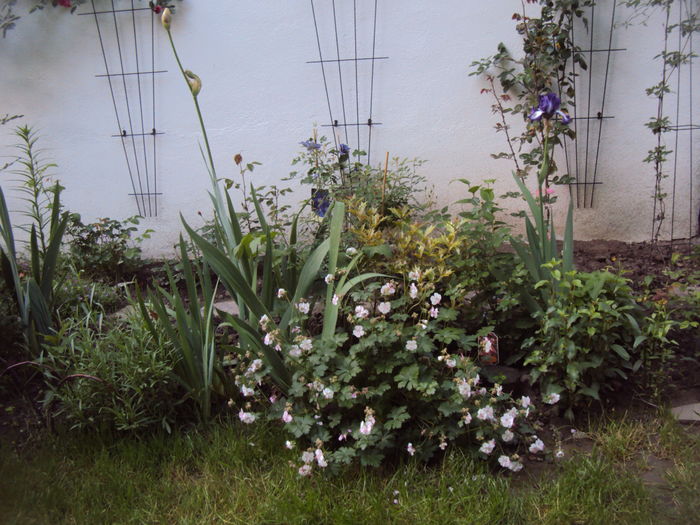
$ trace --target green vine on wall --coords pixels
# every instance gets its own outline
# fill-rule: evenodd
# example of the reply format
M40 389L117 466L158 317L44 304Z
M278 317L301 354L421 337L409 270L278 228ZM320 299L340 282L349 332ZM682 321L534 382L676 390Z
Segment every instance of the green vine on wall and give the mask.
M508 119L515 115L527 122L532 107L538 106L538 95L547 92L558 93L565 104L573 105L575 93L575 80L574 65L586 71L587 65L581 50L572 40L572 27L579 21L587 27L584 9L595 5L595 0L523 0L521 11L513 14L512 18L516 23L516 30L522 38L523 58L515 58L502 42L498 45L497 53L492 56L473 62L471 75L484 75L490 86L481 92L492 95L494 102L491 110L501 118L495 127L498 132L504 132L509 151L492 154L494 158L512 159L517 174L522 177L543 164L543 147L541 123L531 123L520 135L513 135ZM550 130L549 138L550 146L561 146L564 135L574 140L575 131L557 122ZM573 179L567 174L556 177L557 165L550 159L547 181L556 184L567 184ZM538 4L542 7L538 18L528 16L526 4Z

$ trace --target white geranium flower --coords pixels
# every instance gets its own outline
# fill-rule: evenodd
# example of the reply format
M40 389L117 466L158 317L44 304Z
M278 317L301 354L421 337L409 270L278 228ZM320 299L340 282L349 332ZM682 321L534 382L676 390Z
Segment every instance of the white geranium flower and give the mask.
M531 401L529 396L522 396L520 400L521 407L525 409L531 406Z
M543 451L545 447L545 446L541 439L537 438L536 439L530 446L529 449L530 453L531 453L535 454Z
M301 458L302 462L306 464L308 464L312 463L315 459L315 453L307 450L302 453Z
M412 340L407 341L405 346L406 350L411 351L416 351L418 346L417 343L417 341L412 339Z
M502 455L498 458L498 462L503 468L507 468L510 469L512 465L511 460L508 456L504 455Z
M410 271L408 275L409 279L413 281L416 281L420 279L420 272L418 271Z
M310 465L306 464L302 466L298 469L298 471L299 475L304 477L309 476L312 472L312 468Z
M254 422L256 418L256 417L253 413L245 412L242 408L239 412L239 418L242 422L246 424L250 424Z
M351 257L357 254L357 249L353 247L348 247L345 251L347 255Z
M334 294L332 298L332 304L334 305L338 305L339 301L339 298L337 294Z
M495 441L496 440L492 439L488 441L483 443L480 448L479 451L485 454L488 455L494 450L495 446Z
M272 345L274 342L274 336L270 333L266 333L265 337L264 338L264 344L268 346Z
M284 423L289 423L293 420L293 416L287 411L289 410L286 410L283 412L282 419Z
M488 405L479 409L477 413L477 418L483 421L489 421L494 420L494 411L492 406Z
M413 443L408 443L407 447L407 451L410 456L412 456L414 455L416 450L412 444Z
M241 392L244 397L249 397L254 395L254 389L248 387L244 385L242 386L241 387Z
M302 352L299 346L297 345L292 345L289 351L289 355L296 358L300 357Z
M445 360L445 365L449 368L454 368L456 365L456 360L453 358L449 358Z
M333 274L327 274L324 279L324 281L327 283L325 284L330 284L334 281L335 277Z
M392 282L388 282L383 285L380 290L381 295L385 296L394 295L396 291L395 286Z
M557 393L551 393L547 395L543 397L543 399L545 403L552 405L556 404L560 399L560 395Z
M432 307L429 312L430 317L435 318L437 318L439 314L439 309L436 307Z
M285 443L285 447L290 450L294 448L295 445L294 442L287 440Z
M469 399L472 395L472 391L471 386L467 381L461 380L458 384L458 388L460 395L462 395L465 399Z
M322 396L326 399L331 400L329 399L333 399L334 395L334 391L331 389L327 387L325 387L322 392Z
M469 424L472 422L472 417L470 413L469 412L465 412L467 413L463 416L463 419L464 423L468 425Z
M510 428L513 426L517 412L514 408L505 413L501 416L500 421L501 425L505 428Z
M316 449L315 453L315 457L318 465L319 467L324 468L328 466L328 465L321 449Z
M369 310L363 306L362 305L358 305L355 309L355 316L360 319L368 318L369 314Z
M434 292L430 297L430 301L433 306L437 306L441 301L442 297L440 293Z
M359 432L362 434L366 435L370 434L375 423L375 419L372 415L368 415L365 420L361 422Z
M300 344L299 345L300 349L305 351L309 351L313 348L313 344L311 339L305 338L307 339L302 340Z
M298 311L303 314L308 314L310 310L310 303L309 303L305 301L301 301L295 305Z
M380 302L377 307L378 311L382 314L385 315L389 313L391 309L391 304L388 302Z
M509 431L511 430L506 430L501 436L503 441L505 442L509 442L513 440L514 436L513 432Z
M365 331L363 327L360 325L356 325L353 330L353 335L358 339L365 335Z
M246 376L249 376L253 374L262 368L263 364L261 360L259 359L255 359L250 365L247 369L245 373Z
M510 470L514 472L518 472L523 469L523 464L517 461L511 461L511 463Z
M284 288L280 288L277 292L277 297L280 299L282 299L286 297L287 293L285 289Z

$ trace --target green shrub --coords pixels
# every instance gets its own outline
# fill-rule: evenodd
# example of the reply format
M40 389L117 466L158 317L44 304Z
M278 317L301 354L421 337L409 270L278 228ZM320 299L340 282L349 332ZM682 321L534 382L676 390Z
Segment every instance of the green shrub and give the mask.
M111 327L106 324L100 311L89 308L83 319L70 318L65 321L56 335L48 339L40 362L45 370L48 388L44 404L48 414L66 421L71 429L132 431L158 426L169 430L175 419L176 409L181 397L181 391L172 374L174 359L171 348L165 344L157 344L139 316L132 315L121 324Z
M110 282L118 281L133 276L142 264L140 242L149 237L151 230L147 230L140 236L132 238L137 229L140 217L135 216L121 221L108 218L102 218L93 223L84 224L79 214L71 214L67 233L69 237L68 245L72 263L77 271L81 271L93 278Z
M413 456L426 461L452 445L473 445L475 454L483 458L497 458L502 466L516 470L522 467L517 454L518 448L535 442L528 419L533 409L528 397L515 401L500 385L484 386L479 376L479 368L471 357L477 337L455 324L458 304L454 297L442 296L431 281L417 271L404 279L372 283L365 288L333 299L341 308L341 328L330 337L312 336L309 314L314 305L304 300L296 303L296 313L292 321L292 341L282 339L273 322L263 318L260 325L266 333L265 344L278 348L293 377L287 395L273 394L272 417L281 419L301 451L299 471L303 476L318 468L358 461L363 465L379 466L384 460ZM255 414L254 397L269 394L259 383L266 376L266 366L259 360L241 362L236 379L243 395L243 404L237 407L241 421L249 423L261 414ZM337 275L325 279L333 283Z
M604 391L611 388L614 380L627 380L627 372L638 367L634 357L642 340L639 324L643 314L635 300L627 279L608 271L582 272L575 271L561 272L557 261L542 265L551 273L551 278L537 283L536 288L545 287L547 300L542 311L534 314L539 326L536 334L525 341L524 348L529 349L524 364L532 367L530 374L531 380L539 384L545 396L554 399L560 394L564 396L568 407L566 416L573 417L572 407L593 400L600 400Z
M362 161L362 157L366 156L365 151L353 151L345 144L333 145L324 136L317 139L312 138L301 143L306 148L291 163L303 167L299 172L295 171L290 174L290 178L301 176L301 182L310 186L312 207L318 215L324 216L329 204L338 200L346 202L351 199L356 199L379 211L385 219L385 225L393 221L395 211L408 206L415 216L427 210L427 204L418 196L427 191L427 180L418 170L425 162L418 159L403 159L396 157L386 162L385 166L374 167ZM314 192L318 190L323 191L314 198Z

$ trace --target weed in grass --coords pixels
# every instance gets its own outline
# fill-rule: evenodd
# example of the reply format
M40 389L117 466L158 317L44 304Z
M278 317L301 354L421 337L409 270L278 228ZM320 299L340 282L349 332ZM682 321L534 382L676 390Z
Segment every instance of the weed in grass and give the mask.
M650 496L636 475L625 470L621 470L602 456L579 456L563 463L559 474L552 482L544 484L532 495L531 509L533 513L529 516L528 523L549 524L596 524L651 523L648 517L652 507Z
M666 478L670 485L672 498L674 504L676 508L675 512L681 521L676 521L682 523L684 519L700 519L700 461L696 452L695 460L689 463L683 463L677 462L672 470L667 473Z
M649 421L634 420L626 414L619 418L604 420L598 423L589 433L595 443L595 448L605 457L613 462L626 463L633 461L644 450L651 448L649 426Z

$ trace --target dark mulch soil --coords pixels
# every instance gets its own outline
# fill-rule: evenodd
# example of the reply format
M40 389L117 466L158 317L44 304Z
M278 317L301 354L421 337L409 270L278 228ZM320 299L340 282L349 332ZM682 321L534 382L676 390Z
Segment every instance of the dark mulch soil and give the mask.
M613 270L623 270L627 278L631 280L634 287L638 287L646 275L652 275L656 277L654 285L665 285L670 284L669 279L664 277L663 273L671 264L673 254L689 255L693 249L697 251L700 247L696 241L690 244L686 241L679 243L628 243L620 241L598 240L591 241L575 241L574 246L574 258L577 269L581 271L593 271L607 268ZM693 262L679 260L675 267L683 267L693 263L696 269L700 269L700 257L695 257Z

